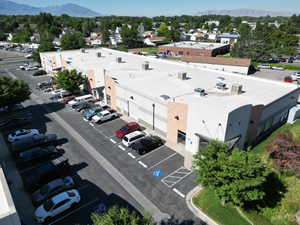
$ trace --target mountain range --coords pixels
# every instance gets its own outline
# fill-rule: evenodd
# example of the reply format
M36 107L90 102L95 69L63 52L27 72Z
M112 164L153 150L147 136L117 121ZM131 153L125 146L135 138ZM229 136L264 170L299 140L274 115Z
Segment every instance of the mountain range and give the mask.
M222 15L239 16L240 16L259 17L268 15L273 17L278 16L290 16L294 13L288 12L280 12L264 10L252 9L234 9L232 10L207 10L196 13L196 15Z
M36 7L24 4L20 4L12 1L4 0L0 0L0 14L5 15L35 15L44 12L50 13L57 16L63 14L68 14L69 16L80 17L90 17L101 16L101 14L84 7L75 4L69 3L61 5L58 5L46 7Z

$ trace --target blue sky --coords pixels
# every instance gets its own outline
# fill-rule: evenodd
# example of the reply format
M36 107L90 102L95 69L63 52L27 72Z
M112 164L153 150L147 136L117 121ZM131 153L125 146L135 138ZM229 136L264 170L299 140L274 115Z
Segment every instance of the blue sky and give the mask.
M228 1L220 0L146 0L76 0L11 0L19 3L28 4L39 7L42 6L57 5L67 3L73 3L81 5L103 14L110 15L112 14L117 15L144 16L168 15L194 14L199 11L215 9L234 9L241 8L262 9L274 11L279 11L300 12L300 0L284 0L284 4L282 0L227 0Z

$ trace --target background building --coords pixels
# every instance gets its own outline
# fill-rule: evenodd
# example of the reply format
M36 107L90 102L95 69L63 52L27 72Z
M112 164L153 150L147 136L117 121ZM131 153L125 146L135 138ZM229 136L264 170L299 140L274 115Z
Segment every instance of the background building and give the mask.
M180 42L159 46L159 52L172 55L177 55L182 56L180 55L193 56L207 56L212 57L228 53L230 50L230 45L228 44L211 43L205 42L191 42L185 41L187 42Z

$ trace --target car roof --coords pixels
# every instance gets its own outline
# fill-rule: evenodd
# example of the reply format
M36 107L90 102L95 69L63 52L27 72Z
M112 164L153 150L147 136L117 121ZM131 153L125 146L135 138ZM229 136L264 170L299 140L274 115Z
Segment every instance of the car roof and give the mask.
M57 179L56 179L48 183L48 187L52 187L51 188L59 186L63 184L64 184L64 183L63 179L59 178Z
M136 122L130 122L125 125L123 126L125 127L136 126L140 125Z
M69 199L70 198L67 192L70 192L75 193L75 189L71 189L73 190L69 190L61 193L57 195L52 198L53 203L56 204L59 202L60 202L65 199Z
M126 138L131 138L141 134L145 134L143 132L139 131L135 131L133 132L124 136L128 137Z

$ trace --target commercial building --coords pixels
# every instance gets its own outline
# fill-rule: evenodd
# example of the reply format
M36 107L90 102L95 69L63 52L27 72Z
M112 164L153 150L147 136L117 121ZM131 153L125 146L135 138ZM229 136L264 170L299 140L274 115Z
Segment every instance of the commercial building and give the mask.
M228 53L230 50L230 44L211 43L207 42L200 42L184 41L182 42L172 43L170 44L159 46L159 52L176 56L180 56L184 55L189 56L208 56L212 57Z
M21 223L13 201L10 192L3 170L0 165L0 225L21 225Z
M300 88L296 85L287 83L268 80L221 71L206 69L195 64L158 59L103 48L83 50L41 53L42 65L48 72L60 66L67 69L77 69L86 75L92 91L98 90L98 94L102 96L104 101L119 112L137 121L146 127L153 130L162 136L169 142L175 144L184 151L194 153L204 144L211 140L216 139L240 148L244 148L257 142L275 128L286 122L290 108L297 104L300 92Z
M247 75L252 72L253 68L252 66L251 68L251 59L243 58L231 58L215 57L195 56L182 56L181 59L182 61L192 63L197 63L195 64L204 68L212 69L217 70L228 72L236 73L240 74Z

